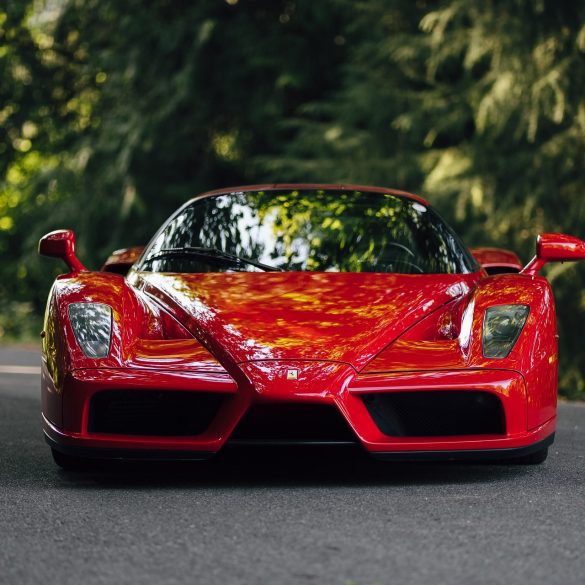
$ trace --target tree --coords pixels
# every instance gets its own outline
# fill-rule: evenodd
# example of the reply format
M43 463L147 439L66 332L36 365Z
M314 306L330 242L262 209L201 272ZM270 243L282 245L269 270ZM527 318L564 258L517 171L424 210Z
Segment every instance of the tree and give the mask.
M35 255L35 244L42 233L58 227L73 227L78 233L81 254L89 265L97 266L115 247L144 243L166 215L189 196L212 187L276 180L373 183L424 193L457 228L469 245L492 244L515 249L528 261L538 231L565 231L585 238L583 185L585 142L585 5L571 0L521 0L472 2L461 0L323 0L150 1L80 0L73 2L10 0L0 12L0 123L0 250L7 260L0 268L0 326L17 334L21 323L38 320L8 319L18 308L39 316L52 275ZM562 383L565 394L585 395L585 353L578 333L585 325L585 268L558 264L547 269L559 302Z
M296 139L285 146L282 156L270 160L267 168L296 176L299 168L313 180L323 168L340 180L393 185L425 194L447 216L470 245L496 245L517 250L527 260L533 255L536 234L546 231L564 231L584 238L585 198L582 193L585 143L585 6L574 2L512 0L505 3L456 0L437 2L386 2L375 0L358 4L348 35L351 44L343 71L343 87L332 98L304 105L296 122ZM557 264L546 271L553 282L558 300L561 341L561 381L565 394L578 395L584 391L585 352L581 352L580 332L585 326L585 267Z

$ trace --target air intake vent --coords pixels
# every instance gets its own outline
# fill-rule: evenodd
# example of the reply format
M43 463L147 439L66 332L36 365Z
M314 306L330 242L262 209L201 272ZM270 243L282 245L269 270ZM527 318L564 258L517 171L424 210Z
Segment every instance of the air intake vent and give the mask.
M120 391L101 391L91 399L88 431L94 433L152 436L194 436L202 434L208 427L215 416L224 398L216 394L174 391L158 391L142 390Z
M292 444L312 443L327 444L356 444L356 437L346 421L335 406L315 404L283 404L271 403L252 405L239 423L231 437L230 442L244 444L248 443L277 444L281 443Z
M411 436L415 437L493 434L505 434L505 420L502 406L498 397L491 393L479 391L414 391L406 392L372 393L363 396L363 400L371 416L381 432L389 436Z

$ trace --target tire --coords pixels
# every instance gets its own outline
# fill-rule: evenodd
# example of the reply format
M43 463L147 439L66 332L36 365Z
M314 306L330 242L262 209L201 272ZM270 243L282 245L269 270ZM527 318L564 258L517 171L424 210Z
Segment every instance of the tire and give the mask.
M544 448L527 455L520 457L515 458L510 460L509 463L519 465L538 465L543 463L547 459L548 453L548 447L544 447Z
M51 450L53 459L56 464L63 469L69 471L80 471L90 468L90 461L87 459L73 456L65 454L53 448Z

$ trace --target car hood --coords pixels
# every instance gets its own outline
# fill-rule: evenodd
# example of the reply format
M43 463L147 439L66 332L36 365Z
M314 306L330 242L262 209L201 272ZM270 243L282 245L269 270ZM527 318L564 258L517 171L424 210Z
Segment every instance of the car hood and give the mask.
M237 272L185 274L140 273L141 288L160 303L215 355L222 362L240 363L263 360L312 360L345 362L359 370L407 329L445 303L466 293L473 275L406 275L371 273L336 273L288 272L278 273Z

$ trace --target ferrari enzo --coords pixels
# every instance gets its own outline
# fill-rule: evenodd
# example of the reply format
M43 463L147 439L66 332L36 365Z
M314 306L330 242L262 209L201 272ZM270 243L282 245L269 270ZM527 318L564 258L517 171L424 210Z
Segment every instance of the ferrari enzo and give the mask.
M554 301L548 281L537 274L546 262L585 259L585 242L563 234L541 234L534 259L524 268L514 253L495 249L469 250L423 198L391 189L347 185L275 184L232 188L205 193L187 202L164 223L146 247L115 251L99 271L89 271L76 256L73 231L54 231L40 239L39 254L63 259L69 271L56 279L49 296L42 336L42 419L44 432L56 463L68 469L90 459L206 459L229 445L358 445L374 457L388 460L489 458L524 463L543 463L555 434L557 389L557 334Z

